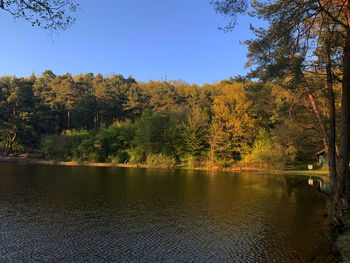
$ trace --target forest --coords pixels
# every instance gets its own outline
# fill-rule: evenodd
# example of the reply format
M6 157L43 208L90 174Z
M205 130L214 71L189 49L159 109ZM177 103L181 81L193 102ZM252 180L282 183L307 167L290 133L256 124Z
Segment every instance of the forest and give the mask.
M297 88L291 88L292 82L287 80L282 82L266 83L248 80L240 76L216 83L199 86L181 81L159 81L139 82L131 77L125 78L121 75L82 74L74 76L68 73L64 75L55 75L52 71L48 70L38 75L22 78L6 76L0 78L0 145L3 156L16 156L20 153L41 152L46 159L59 161L102 162L140 164L157 167L243 167L273 169L280 169L289 164L305 164L316 160L315 154L326 146L316 114L327 116L327 95L321 87L325 85L323 76L308 76L308 82L313 92L313 97ZM335 89L336 100L340 100L340 86ZM328 122L327 117L322 117L324 122Z

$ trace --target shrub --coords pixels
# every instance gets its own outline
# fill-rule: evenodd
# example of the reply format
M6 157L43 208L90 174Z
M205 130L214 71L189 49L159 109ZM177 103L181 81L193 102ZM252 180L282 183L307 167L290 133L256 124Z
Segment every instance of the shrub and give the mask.
M254 168L261 168L268 169L266 168L282 169L287 159L287 155L284 148L280 144L274 143L270 137L269 133L265 129L260 129L253 145L252 150L249 154L245 155L240 163L240 164L244 166L248 166Z
M196 163L197 159L195 156L188 154L180 158L180 160L181 164L190 168L191 168L195 167L197 162Z
M172 157L170 157L160 153L161 154L148 154L146 160L146 165L148 165L152 167L172 167L174 166L176 162L174 158Z
M48 158L56 160L71 161L74 159L79 159L82 154L79 149L79 146L84 139L86 140L90 135L88 131L84 130L71 130L62 132L63 133L59 135L53 135L45 136L42 140L42 148L46 153Z
M131 139L131 135L128 131L127 127L125 127L125 123L116 123L100 131L97 135L95 139L94 145L99 154L101 161L115 162L122 163L129 160L129 155L127 152Z

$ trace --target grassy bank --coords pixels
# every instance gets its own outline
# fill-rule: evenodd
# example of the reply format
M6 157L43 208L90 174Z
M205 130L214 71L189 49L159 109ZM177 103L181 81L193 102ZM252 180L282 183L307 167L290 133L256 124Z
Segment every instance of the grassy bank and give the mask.
M314 176L318 176L326 178L329 177L329 171L324 169L319 169L315 170L310 170L312 171L306 170L285 170L282 172L286 175L297 175L310 176L308 175Z

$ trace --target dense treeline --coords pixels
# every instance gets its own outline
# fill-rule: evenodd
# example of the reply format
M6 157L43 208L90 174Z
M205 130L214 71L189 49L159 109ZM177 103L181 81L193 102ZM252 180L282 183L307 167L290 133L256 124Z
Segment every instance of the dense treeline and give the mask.
M312 112L312 108L306 96L297 91L286 90L283 83L266 84L245 81L241 78L226 80L216 84L199 86L178 81L151 81L144 83L118 75L105 77L100 74L56 75L51 71L45 71L39 76L32 76L28 78L4 77L0 78L0 113L1 127L0 142L5 156L17 151L26 151L30 149L43 149L48 159L127 163L143 163L156 166L184 165L189 166L219 166L228 167L237 165L255 167L281 167L287 162L304 162L316 159L314 153L324 147L318 126ZM322 94L319 94L319 109L323 109ZM321 85L314 80L316 86Z

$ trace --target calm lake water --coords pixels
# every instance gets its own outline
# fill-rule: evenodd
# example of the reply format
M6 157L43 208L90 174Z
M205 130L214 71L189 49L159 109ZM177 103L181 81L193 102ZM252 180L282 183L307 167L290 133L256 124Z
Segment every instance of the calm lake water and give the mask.
M325 237L323 215L327 210L326 197L307 184L309 178L247 173L236 174L219 172L215 174L203 171L168 170L124 168L63 167L18 164L0 164L0 262L112 262L314 262L335 262L330 245Z

